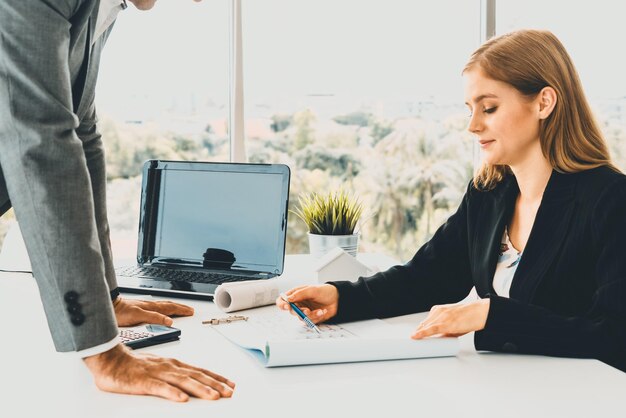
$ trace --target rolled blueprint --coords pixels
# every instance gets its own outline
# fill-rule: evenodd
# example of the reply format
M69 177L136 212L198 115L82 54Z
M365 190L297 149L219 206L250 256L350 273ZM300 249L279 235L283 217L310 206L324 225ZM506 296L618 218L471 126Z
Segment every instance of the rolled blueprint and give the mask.
M281 291L284 291L285 283L279 284L278 279L269 279L265 280L254 280L242 282L224 283L218 286L214 295L214 302L223 312L230 312L273 304L275 302Z

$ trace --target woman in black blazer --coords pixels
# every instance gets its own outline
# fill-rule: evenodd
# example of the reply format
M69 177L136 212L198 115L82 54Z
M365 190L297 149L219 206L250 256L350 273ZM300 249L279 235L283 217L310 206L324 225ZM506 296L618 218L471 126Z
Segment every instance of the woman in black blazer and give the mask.
M459 336L475 330L475 349L582 358L597 358L626 372L626 178L612 165L604 139L592 115L576 71L564 47L554 35L545 31L523 30L489 40L473 54L464 70L466 103L471 113L468 129L476 135L485 159L467 190L460 207L408 263L354 282L339 282L293 289L286 294L316 322L332 320L339 322L431 311L412 336L417 339L435 335ZM474 286L480 299L474 302L459 304ZM277 299L279 308L289 310L288 304Z

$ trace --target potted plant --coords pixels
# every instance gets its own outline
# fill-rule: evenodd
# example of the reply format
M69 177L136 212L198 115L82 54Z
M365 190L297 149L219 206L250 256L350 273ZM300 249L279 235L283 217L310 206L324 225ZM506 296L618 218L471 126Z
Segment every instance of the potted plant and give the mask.
M313 193L299 196L299 207L292 212L306 223L309 230L309 248L312 255L319 258L335 247L340 247L350 254L356 257L358 247L359 233L355 229L363 211L362 203L356 197L348 195L344 190L323 194Z

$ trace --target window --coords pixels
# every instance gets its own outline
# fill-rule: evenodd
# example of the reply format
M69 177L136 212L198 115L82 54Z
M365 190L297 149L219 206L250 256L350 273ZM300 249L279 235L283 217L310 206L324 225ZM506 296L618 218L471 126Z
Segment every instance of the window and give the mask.
M548 29L562 41L572 58L581 78L583 86L609 145L612 157L619 168L626 171L626 77L626 63L623 52L623 41L626 37L626 28L623 24L623 17L626 13L626 3L609 0L599 0L594 2L561 0L548 2L536 0L521 2L510 0L498 0L496 10L497 34L523 28Z
M108 205L114 254L116 258L132 258L136 251L142 163L148 158L229 161L229 145L227 127L229 108L228 56L229 50L228 33L230 0L212 0L198 3L188 1L160 2L149 12L138 11L131 6L120 14L102 56L96 99L98 108L99 124L106 150L109 182Z
M327 191L344 186L347 191L357 193L366 205L360 251L385 253L406 260L457 207L473 172L472 141L466 130L467 112L464 105L461 71L470 54L480 43L480 2L443 1L426 3L394 0L364 2L357 0L298 2L287 0L243 0L242 15L246 147L250 162L287 163L292 169L291 206L301 193ZM307 251L306 228L298 218L290 215L287 251L293 253Z

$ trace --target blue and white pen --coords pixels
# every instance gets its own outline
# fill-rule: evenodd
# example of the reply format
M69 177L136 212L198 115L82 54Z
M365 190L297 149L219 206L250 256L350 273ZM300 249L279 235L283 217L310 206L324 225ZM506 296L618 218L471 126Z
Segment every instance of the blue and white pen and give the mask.
M281 293L280 296L285 302L289 303L290 306L296 313L305 323L309 328L313 330L319 334L321 334L321 332L317 326L296 306L296 304L289 301L287 296L283 293Z

